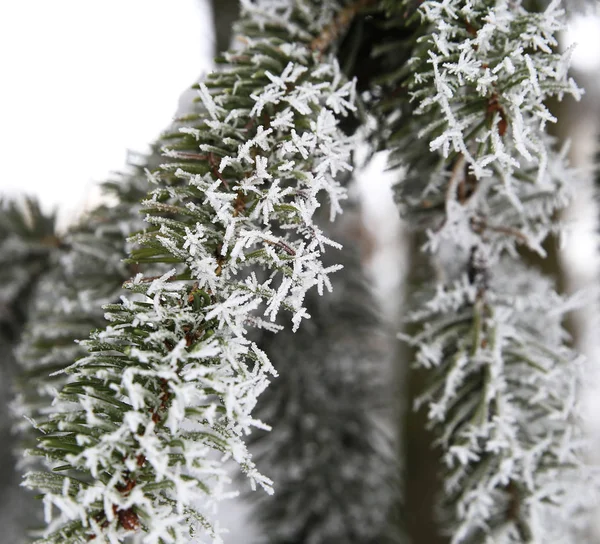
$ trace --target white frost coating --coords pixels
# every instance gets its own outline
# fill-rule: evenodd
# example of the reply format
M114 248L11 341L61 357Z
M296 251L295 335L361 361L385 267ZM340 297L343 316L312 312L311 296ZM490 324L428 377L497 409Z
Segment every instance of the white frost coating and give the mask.
M578 396L584 369L583 359L564 345L566 334L561 325L565 312L572 308L572 302L557 295L549 281L536 272L507 261L496 266L498 280L492 281L484 301L466 277L445 289L439 289L423 310L412 314L411 319L428 325L409 341L418 347L417 363L437 373L434 385L417 402L428 406L429 417L442 431L440 441L448 470L445 485L449 505L457 514L452 526L452 543L475 542L482 529L491 543L498 544L554 542L568 544L581 541L586 519L579 515L598 502L597 485L593 483L593 475L585 464L586 440L581 426ZM514 501L512 516L504 517L510 501Z
M272 492L272 482L257 471L242 438L255 427L266 427L251 416L258 397L275 371L267 357L248 338L248 328L263 327L275 331L281 327L272 323L284 309L290 314L294 330L308 315L303 305L307 289L331 289L330 275L341 267L323 265L321 257L327 246L341 247L325 236L313 218L325 196L329 203L331 220L340 212L346 192L335 177L350 170L350 154L354 142L339 129L337 117L354 111L355 85L346 81L333 57L318 58L304 42L297 42L278 72L271 61L265 80L250 95L254 105L246 108L210 84L228 77L228 70L212 75L199 92L207 117L198 125L182 129L198 146L185 152L204 159L209 172L201 174L165 164L163 174L152 177L157 187L146 201L147 220L159 228L153 233L140 235L134 240L143 247L149 240L175 261L172 269L155 278L135 277L128 287L136 294L119 305L110 305L106 314L112 325L91 338L87 345L94 351L67 369L78 379L98 379L97 365L102 364L102 378L114 395L109 400L98 394L74 405L72 396L57 403L62 430L73 430L82 449L66 455L66 461L96 478L80 487L64 484L59 474L31 473L27 484L45 490L50 534L79 519L81 534L116 543L137 532L137 542L190 542L190 530L209 535L213 542L221 542L218 529L209 523L216 501L232 495L224 463L233 459L248 477L251 485ZM247 6L260 26L263 15L274 2L262 1ZM248 57L259 63L268 57L253 50L254 39L247 40ZM95 428L91 435L81 431L80 417ZM303 2L277 2L278 11L283 5L304 7ZM185 156L179 149L166 151L173 158ZM186 211L182 219L172 215L174 209ZM192 276L182 279L183 263ZM260 47L272 47L268 38L263 38ZM61 541L56 531L50 542ZM267 271L257 278L259 268ZM330 6L321 12L331 14Z
M431 141L431 150L440 150L446 158L452 152L462 152L476 178L490 177L501 168L509 180L522 159L544 163L547 146L537 136L549 120L554 121L544 103L545 96L568 93L579 99L582 93L563 68L571 53L567 51L562 55L553 52L557 45L556 33L564 28L564 14L559 1L555 0L541 14L530 14L521 5L520 1L500 0L493 6L481 0L454 2L430 0L423 3L420 9L424 19L434 25L434 31L424 39L430 40L427 63L432 67L423 73L419 65L420 89L413 92L418 104L417 114L440 113L445 121L445 129ZM504 143L507 153L489 146L495 134L506 132ZM432 124L421 131L421 136L427 135L439 128L439 118L434 115ZM478 99L482 102L480 107L466 112L464 106ZM481 147L472 146L473 131ZM487 115L488 119L485 127L478 126ZM472 24L471 32L465 32L466 24ZM462 36L457 40L457 30ZM513 145L518 153L510 150ZM415 66L421 60L413 60ZM540 177L545 172L540 168Z

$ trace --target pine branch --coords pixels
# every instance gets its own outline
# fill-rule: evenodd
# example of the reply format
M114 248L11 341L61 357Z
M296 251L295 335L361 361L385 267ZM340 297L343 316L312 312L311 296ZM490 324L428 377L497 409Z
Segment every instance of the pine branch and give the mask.
M585 463L586 445L577 398L582 386L583 360L566 346L567 336L560 322L573 303L556 295L551 284L536 271L516 268L514 263L504 263L510 270L496 270L496 279L484 288L478 279L474 284L465 279L437 292L427 303L426 308L411 317L422 326L422 331L409 340L418 348L417 363L431 373L429 387L419 400L419 405L427 405L430 422L437 430L447 470L445 481L445 505L453 542L569 542L582 541L586 528L584 515L596 502L596 486Z
M103 305L118 302L123 292L122 283L131 277L132 267L122 262L127 255L126 238L141 229L143 223L139 211L139 201L147 193L148 185L143 166L131 164L131 172L103 185L103 198L113 203L100 206L85 216L61 236L61 243L33 292L33 301L28 323L17 353L20 370L16 389L17 397L11 406L24 448L35 444L35 436L29 421L43 421L52 410L50 406L56 392L62 388L68 378L62 371L85 354L85 349L76 342L105 324ZM148 161L144 158L142 165L149 167Z
M0 326L7 341L12 343L18 340L27 317L31 294L35 289L36 282L47 265L54 248L61 244L55 233L55 214L43 214L37 201L32 198L25 198L21 203L14 201L0 202L0 277L2 288L0 292Z
M295 328L307 314L302 302L308 288L330 288L329 274L338 268L323 266L321 256L327 246L335 246L312 220L321 192L329 196L332 219L340 210L339 202L345 195L334 176L350 168L348 161L352 141L338 130L336 116L353 111L353 84L346 83L331 55L318 56L309 48L314 36L334 17L335 3L323 5L316 20L308 2L263 2L247 5L244 28L248 37L242 49L225 55L222 68L199 86L204 113L174 135L165 153L174 160L150 177L157 187L144 204L150 229L132 240L140 247L131 253L131 262L171 264L172 270L148 283L139 275L126 285L133 294L118 304L105 306L110 325L85 342L89 354L68 367L69 382L63 387L50 418L38 426L43 433L37 453L46 457L53 472L29 473L25 484L44 491L48 528L42 542L121 541L129 535L143 533L146 542L188 542L191 531L203 531L219 542L218 530L208 522L211 503L228 495L223 461L229 458L236 462L254 483L270 489L270 481L257 472L244 444L242 436L260 423L252 417L252 410L273 369L265 355L247 337L248 327L278 328L259 317L261 312L273 321L281 308L291 311ZM256 267L267 269L266 279L258 281ZM270 22L274 12L278 15L277 24Z
M565 303L539 275L518 265L520 252L534 252L544 256L543 240L560 230L555 213L567 205L574 177L544 131L546 123L555 121L543 104L547 97L582 93L567 76L569 53L557 54L555 34L562 26L562 12L554 1L541 13L530 13L521 2L447 2L432 0L422 2L410 20L419 20L410 64L385 81L394 94L390 102L384 97L380 108L394 153L392 163L405 165L407 173L397 189L398 202L415 227L425 230L428 238L425 249L435 255L444 273L443 285L411 315L422 330L408 340L418 349L417 363L430 371L429 387L422 398L443 450L445 462L446 517L453 543L575 542L581 540L581 512L593 506L596 485L584 463L586 448L576 397L584 368L578 356L569 350L560 324ZM405 18L414 4L403 1L397 17ZM581 495L587 485L593 492Z
M21 337L26 322L31 314L36 287L60 243L55 233L55 214L44 214L35 198L0 202L0 303L0 394L4 400L0 408L0 485L2 492L0 499L0 523L3 528L3 540L18 543L23 537L25 520L30 520L31 500L19 486L20 477L14 470L14 452L16 440L12 433L8 402L18 368L15 359L14 349Z
M291 314L294 331L312 310L315 320L323 318L310 290L331 290L340 259L329 261L326 246L338 247L314 216L326 197L334 220L346 195L337 175L349 171L356 124L355 87L343 74L357 75L365 108L379 120L371 142L392 152L392 165L402 165L408 172L396 191L400 206L413 225L427 234L426 250L435 255L444 274L443 284L410 317L421 330L407 340L417 348L417 362L431 373L430 384L422 399L444 451L447 523L455 543L581 542L581 514L592 505L597 485L584 462L586 448L576 397L584 368L559 324L570 304L536 273L519 265L521 253L544 253L543 240L560 230L555 214L569 202L572 174L543 130L553 120L544 103L547 97L581 93L567 75L569 53L557 54L555 37L563 15L554 0L535 14L537 1L445 0L394 0L345 2L297 0L244 0L240 47L220 57L220 69L198 85L200 108L164 137L166 165L147 175L155 188L143 201L148 228L132 238L128 264L115 263L115 277L127 278L127 266L145 268L126 284L129 294L116 304L117 284L63 262L61 286L72 276L77 290L108 303L103 309L109 322L81 344L83 357L32 327L32 336L43 340L24 349L25 358L41 358L39 369L65 371L37 391L53 383L62 388L51 410L25 403L42 434L33 454L45 459L47 470L28 474L26 484L43 492L48 526L38 543L106 541L183 542L206 535L219 543L221 530L210 522L215 502L231 494L224 461L236 462L252 483L270 491L271 481L260 473L246 447L246 434L265 427L253 410L275 369L254 340L258 330L279 332L282 313ZM383 512L389 503L387 447L373 444L381 438L367 415L378 412L376 394L383 386L370 372L373 353L360 338L372 336L377 323L372 317L351 341L360 343L348 366L342 365L340 344L301 328L298 336L320 344L321 365L291 365L287 357L280 361L282 386L262 408L269 421L276 406L301 407L293 427L277 426L272 449L264 437L256 443L263 463L275 466L282 499L257 501L272 542L379 541L383 514L369 509L370 500ZM355 304L331 301L346 329L354 330L368 297L357 287ZM337 405L323 400L341 385L366 401L366 412L358 414L345 397ZM323 457L294 451L295 432L307 435ZM284 331L271 339L275 360L289 343ZM122 254L121 232L117 246L94 250L93 258ZM101 312L83 296L76 304L96 320ZM305 378L323 383L298 393L293 384ZM282 467L297 462L303 487ZM77 331L70 328L65 338L88 334L89 320ZM70 236L98 233L95 221ZM305 411L317 408L320 419L313 426ZM335 445L352 443L343 459ZM94 247L87 238L80 250Z

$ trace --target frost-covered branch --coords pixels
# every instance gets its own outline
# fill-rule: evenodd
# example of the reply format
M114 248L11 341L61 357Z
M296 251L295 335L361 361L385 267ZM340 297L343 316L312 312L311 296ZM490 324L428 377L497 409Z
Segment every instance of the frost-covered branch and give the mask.
M173 135L165 153L172 161L149 178L157 186L144 203L150 228L133 239L139 245L130 258L138 263L170 263L172 269L148 282L140 273L127 284L132 295L105 307L110 324L85 342L89 354L66 369L71 376L55 402L53 414L38 426L43 433L37 453L46 457L53 472L29 473L26 485L43 490L48 528L42 542L79 542L97 538L119 543L129 534L144 533L143 542L185 542L200 529L219 542L219 529L208 521L215 501L230 495L224 461L232 459L252 481L270 491L271 481L257 472L242 438L261 423L251 416L256 400L275 372L267 358L246 336L252 327L278 329L273 322L282 308L290 312L295 329L308 314L302 303L307 290L314 287L321 291L331 288L329 275L340 267L322 265L321 256L327 246L337 247L312 219L324 195L329 201L331 220L340 212L345 193L335 177L348 169L352 140L339 130L337 117L353 111L354 86L343 77L332 55L313 51L309 44L335 14L336 3L324 3L315 19L312 2L272 2L267 0L246 5L244 46L224 56L223 66L198 87L204 111ZM262 14L279 14L277 25Z
M426 249L435 255L444 271L443 285L412 317L423 329L409 340L417 349L417 364L431 370L430 387L420 400L427 405L431 424L437 430L447 470L445 484L448 521L453 543L474 542L512 543L577 542L582 536L574 529L582 506L592 507L593 499L580 493L591 482L584 466L584 438L576 399L583 367L580 358L566 347L568 339L560 327L563 302L539 274L525 269L519 262L523 253L533 252L545 257L543 244L549 235L560 231L556 213L567 205L575 176L544 132L547 123L555 121L544 103L547 97L582 94L567 74L570 51L559 55L555 35L562 27L564 14L555 0L541 13L527 12L523 2L470 0L453 2L425 0L414 14L419 18L410 71L401 73L396 94L407 93L403 115L388 115L390 133L404 122L406 132L396 132L394 160L406 166L407 174L396 190L399 205L427 235ZM421 141L409 143L404 135L417 133Z
M31 314L37 298L37 287L54 253L61 244L55 230L55 215L44 213L36 199L26 198L21 201L0 200L0 398L3 399L0 409L0 476L3 490L0 499L0 523L3 528L3 539L12 542L20 542L24 535L24 525L31 520L32 502L19 486L20 476L14 469L15 462L14 455L16 439L11 431L12 421L9 411L9 402L18 368L15 359L14 348L22 337L24 326Z
M422 325L422 331L409 340L417 349L417 364L431 372L430 386L419 400L419 405L426 405L431 423L439 432L439 441L448 470L445 481L445 504L451 514L448 518L453 542L488 542L501 543L524 542L576 542L585 540L586 516L581 516L597 502L597 488L585 463L586 443L578 400L582 385L583 360L565 345L568 337L561 325L565 312L572 308L572 302L558 296L549 281L535 271L504 263L495 271L494 278L484 290L479 280L472 284L466 277L438 291L422 310L414 313L411 318Z
M21 201L0 201L0 341L10 343L16 342L20 336L22 327L27 319L27 315L38 280L47 266L48 262L53 251L61 243L55 232L55 214L45 214L36 199L26 198Z
M142 218L139 213L139 200L147 194L148 186L143 167L131 163L129 173L103 185L103 197L111 204L102 204L87 214L65 232L45 265L38 284L30 287L33 297L26 327L16 353L20 368L16 386L16 397L11 406L22 445L29 446L36 441L30 421L42 421L52 410L51 403L56 393L69 377L61 371L87 352L75 341L87 337L92 330L102 327L105 323L103 305L116 302L123 293L122 283L131 277L133 267L122 262L127 255L126 238L142 228ZM142 162L147 167L149 163L145 157Z

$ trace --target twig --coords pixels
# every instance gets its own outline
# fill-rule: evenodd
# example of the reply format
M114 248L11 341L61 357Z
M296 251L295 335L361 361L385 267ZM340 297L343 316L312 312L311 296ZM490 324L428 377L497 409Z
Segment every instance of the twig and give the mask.
M344 9L343 8L331 24L324 28L320 35L313 40L310 45L311 49L322 54L350 25L355 16L363 9L375 3L375 0L358 0Z
M516 238L523 244L531 248L528 237L522 232L515 228L510 227L496 226L488 224L485 219L481 218L471 218L471 224L474 230L481 232L485 230L508 235Z
M285 251L287 253L292 256L295 256L296 254L295 250L283 242L279 240L278 241L264 240L265 243L275 246L279 247Z

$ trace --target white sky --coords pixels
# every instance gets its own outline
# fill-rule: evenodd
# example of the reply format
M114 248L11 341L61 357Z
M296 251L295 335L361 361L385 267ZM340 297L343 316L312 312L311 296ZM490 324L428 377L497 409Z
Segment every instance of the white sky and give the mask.
M198 78L209 55L212 33L204 23L208 15L198 0L0 0L0 194L36 193L47 207L60 206L65 217L80 209L83 201L89 198L94 182L104 180L110 171L123 168L127 149L142 151L168 124L176 108L179 95Z
M581 70L587 70L591 71L600 69L600 16L589 14L575 16L571 21L565 39L566 45L575 43L576 46L573 52L572 62L575 67ZM596 5L596 12L600 11Z

